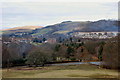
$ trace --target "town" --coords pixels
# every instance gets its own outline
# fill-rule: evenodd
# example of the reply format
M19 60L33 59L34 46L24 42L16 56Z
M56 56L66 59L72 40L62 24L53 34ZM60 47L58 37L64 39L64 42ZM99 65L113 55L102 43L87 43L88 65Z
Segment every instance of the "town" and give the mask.
M101 39L112 38L118 35L118 32L76 32L71 35L74 35L75 37L84 38L96 38Z

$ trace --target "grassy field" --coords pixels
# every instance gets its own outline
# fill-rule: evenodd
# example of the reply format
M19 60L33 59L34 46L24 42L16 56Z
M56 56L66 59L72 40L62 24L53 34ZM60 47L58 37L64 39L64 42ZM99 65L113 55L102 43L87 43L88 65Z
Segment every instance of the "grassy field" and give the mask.
M18 67L12 68L8 70L7 69L3 69L2 77L5 78L118 78L118 72L116 70L112 70L100 68L98 66L87 64L83 64L81 65L77 65L61 66L55 66L39 67L35 68L31 67L32 68L26 67Z
M67 32L71 32L69 31L57 31L55 32L54 31L54 35L56 33L61 34L66 34Z
M53 29L50 28L46 28L41 30L37 33L31 35L42 35L47 33Z

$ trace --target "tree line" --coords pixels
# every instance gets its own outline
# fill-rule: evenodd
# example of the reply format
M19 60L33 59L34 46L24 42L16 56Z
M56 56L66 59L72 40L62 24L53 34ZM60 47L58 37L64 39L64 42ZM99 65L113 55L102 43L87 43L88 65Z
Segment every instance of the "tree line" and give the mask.
M5 44L3 42L2 49L2 57L3 67L18 66L22 65L37 66L43 66L47 63L52 62L69 61L102 61L104 62L103 67L107 68L111 68L118 69L120 68L119 62L118 58L119 59L118 51L120 46L119 45L119 36L116 37L108 40L102 40L102 41L98 39L99 40L92 41L94 40L86 40L82 41L79 39L75 41L73 41L73 38L71 38L67 41L66 42L54 43L56 44L43 43L37 46L33 45L29 43L17 43L11 42L13 43Z

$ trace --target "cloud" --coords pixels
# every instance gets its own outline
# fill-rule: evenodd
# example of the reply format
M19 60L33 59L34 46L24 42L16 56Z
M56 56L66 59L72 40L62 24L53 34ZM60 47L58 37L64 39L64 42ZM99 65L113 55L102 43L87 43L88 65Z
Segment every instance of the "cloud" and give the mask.
M51 24L53 24L67 20L76 21L94 20L105 19L117 19L117 3L110 2L106 3L92 2L91 3L85 2L63 2L59 3L55 2L37 2L39 3L33 2L32 3L30 2L14 2L10 3L3 3L2 14L3 12L3 28L13 27L29 25L36 25L45 26Z

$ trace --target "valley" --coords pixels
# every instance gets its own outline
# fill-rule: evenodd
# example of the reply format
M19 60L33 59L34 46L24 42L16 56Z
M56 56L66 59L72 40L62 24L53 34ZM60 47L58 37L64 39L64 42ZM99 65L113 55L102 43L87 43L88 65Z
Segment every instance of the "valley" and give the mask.
M35 27L31 29L25 28L17 28L5 30L2 31L0 41L2 44L2 60L3 74L3 78L55 78L88 78L92 79L101 78L110 79L108 78L113 78L117 79L118 78L118 74L117 70L119 69L118 60L119 56L118 55L118 43L120 35L119 36L117 21L113 20L100 20L98 21L93 21L95 22L90 21L84 22L77 22L67 21L43 27ZM98 66L97 62L101 62L105 64L99 64ZM86 64L81 64L81 63L85 63ZM94 63L95 64L90 64L90 63ZM50 74L55 74L55 77L54 75ZM31 75L32 73L33 77ZM26 71L21 71L24 70Z

